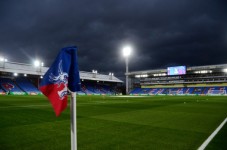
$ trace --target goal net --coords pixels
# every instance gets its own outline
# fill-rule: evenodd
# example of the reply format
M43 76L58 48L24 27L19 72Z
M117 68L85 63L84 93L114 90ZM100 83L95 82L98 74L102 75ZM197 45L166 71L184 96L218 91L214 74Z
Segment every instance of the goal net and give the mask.
M226 94L226 90L208 90L208 93L206 94L211 95L225 95Z

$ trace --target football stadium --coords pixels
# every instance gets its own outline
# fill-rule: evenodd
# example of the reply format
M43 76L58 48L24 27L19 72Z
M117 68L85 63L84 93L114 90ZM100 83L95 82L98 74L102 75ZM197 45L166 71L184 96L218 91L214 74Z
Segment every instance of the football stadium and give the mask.
M221 65L212 65L202 66L188 67L184 66L168 67L164 69L150 70L143 71L133 72L128 73L130 84L129 88L133 91L130 92L131 95L226 95L227 83L227 64L223 64Z
M0 7L0 150L227 150L227 30L227 0L120 0L101 0L97 1L87 0L0 0Z
M78 149L91 150L111 150L120 149L129 150L134 149L138 150L147 149L175 149L179 150L186 149L226 149L227 125L226 126L227 102L226 92L227 86L227 64L219 65L195 66L194 67L180 66L173 66L161 69L129 72L125 74L128 79L128 85L129 91L128 95L122 95L124 92L122 88L123 81L116 77L111 73L107 75L103 74L99 74L95 69L90 72L80 71L81 91L77 92L77 135ZM60 117L56 117L49 101L38 89L40 83L48 68L43 66L40 62L33 65L4 61L3 59L0 63L0 116L1 120L0 127L0 149L21 150L32 149L36 150L65 149L70 149L70 103Z

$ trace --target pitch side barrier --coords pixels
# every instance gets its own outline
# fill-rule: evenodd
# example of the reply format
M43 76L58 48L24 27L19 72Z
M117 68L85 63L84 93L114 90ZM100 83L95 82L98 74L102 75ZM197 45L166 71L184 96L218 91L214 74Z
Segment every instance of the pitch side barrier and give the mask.
M129 94L132 96L227 96L227 94Z
M24 92L0 92L0 95L44 95L40 92L41 93L29 92L30 93ZM91 94L83 93L77 93L77 95L84 96L109 96L118 95L119 96L123 94L103 94L95 93Z
M0 95L44 95L41 93L31 92L27 93L29 92L0 92Z
M95 93L91 94L81 93L77 93L77 95L84 96L111 96L116 95L117 96L118 95L119 96L123 94L103 94Z

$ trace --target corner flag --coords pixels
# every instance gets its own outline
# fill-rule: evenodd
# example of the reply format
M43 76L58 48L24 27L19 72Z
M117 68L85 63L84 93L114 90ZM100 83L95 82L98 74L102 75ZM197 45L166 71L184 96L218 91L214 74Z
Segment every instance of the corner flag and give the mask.
M39 88L42 93L46 96L47 96L51 103L55 112L56 116L59 116L62 111L67 107L67 93L68 93L67 89L68 89L72 92L80 91L81 87L77 57L77 47L64 47L60 52L54 62L44 76Z

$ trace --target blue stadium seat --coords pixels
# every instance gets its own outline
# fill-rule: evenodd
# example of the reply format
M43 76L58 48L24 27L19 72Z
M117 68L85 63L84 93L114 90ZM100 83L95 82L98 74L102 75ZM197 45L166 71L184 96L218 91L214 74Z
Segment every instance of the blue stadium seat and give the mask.
M116 93L113 89L112 90L110 86L106 85L99 84L95 83L83 83L81 86L81 92L82 92L88 95L103 95L110 94L114 94Z
M0 78L0 85L3 90L7 92L9 92L13 94L21 94L19 95L24 94L26 93L18 87L16 83L9 78Z
M31 95L35 94L34 95L42 93L37 89L39 88L37 88L33 85L29 79L21 77L22 78L18 78L15 80L17 84L21 89L27 93L27 94Z

